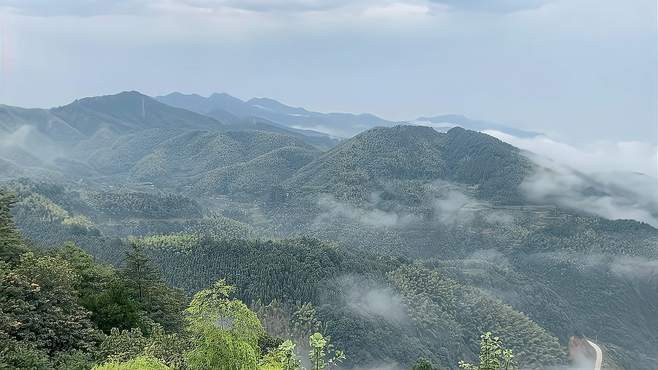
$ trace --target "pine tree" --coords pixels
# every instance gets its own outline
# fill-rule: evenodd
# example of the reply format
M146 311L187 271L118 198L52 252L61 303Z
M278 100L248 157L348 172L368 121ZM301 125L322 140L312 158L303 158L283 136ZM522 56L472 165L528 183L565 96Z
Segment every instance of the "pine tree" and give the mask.
M15 198L12 194L0 189L0 260L11 263L15 263L18 262L20 255L27 251L27 250L12 218L11 212L11 208L16 201Z
M143 248L137 244L132 243L129 250L126 254L125 265L122 271L122 275L125 283L132 293L140 308L145 311L150 319L161 325L167 330L176 330L182 327L183 322L181 314L185 306L185 298L183 293L178 289L169 287L162 279L159 271L144 252ZM148 327L142 328L148 331Z
M135 243L130 243L130 250L126 253L125 264L123 271L124 276L129 284L133 287L139 302L145 304L149 297L148 289L161 280L158 269L154 266L144 252L142 247Z

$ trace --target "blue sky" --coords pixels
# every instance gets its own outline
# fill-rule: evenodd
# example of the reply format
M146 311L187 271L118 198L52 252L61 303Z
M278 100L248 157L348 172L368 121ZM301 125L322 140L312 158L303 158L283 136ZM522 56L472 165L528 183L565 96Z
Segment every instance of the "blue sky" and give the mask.
M64 104L78 97L112 93L135 89L154 96L176 91L201 93L226 92L242 98L265 96L293 105L321 111L371 112L390 119L404 119L437 114L456 113L547 133L555 138L573 144L603 141L639 141L657 143L657 33L655 0L614 1L610 0L284 0L0 0L0 103L23 106L45 107Z

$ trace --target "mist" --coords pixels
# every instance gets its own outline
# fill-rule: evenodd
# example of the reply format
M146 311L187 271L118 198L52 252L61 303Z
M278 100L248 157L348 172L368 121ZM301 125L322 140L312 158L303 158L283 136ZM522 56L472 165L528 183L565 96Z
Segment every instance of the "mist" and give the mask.
M435 212L436 219L442 224L452 226L456 224L462 224L471 221L474 216L473 212L470 212L464 208L472 201L463 193L456 190L448 190L447 192L433 200L432 204Z
M362 225L385 229L390 228L405 228L417 223L427 222L434 223L450 228L467 225L473 222L478 213L482 213L484 221L490 224L509 225L515 222L513 215L503 211L492 210L490 204L476 199L469 195L453 184L441 180L437 180L425 185L424 199L422 204L412 208L403 204L399 201L388 202L384 208L380 193L372 192L366 202L356 205L336 199L333 195L325 194L319 196L317 202L320 213L314 221L316 224L332 222L338 219L342 219ZM419 213L423 210L430 211L431 217L424 216Z
M395 292L393 288L381 282L354 275L347 275L339 278L338 283L343 294L342 298L347 308L352 312L364 318L371 320L383 319L389 322L401 324L408 321L407 308L403 301L402 296Z
M623 257L615 257L609 265L609 268L612 273L621 278L635 280L648 280L658 278L658 260L651 260L646 258L625 256Z
M654 178L658 177L658 160L657 155L658 147L651 142L635 141L600 141L592 143L582 143L577 146L555 140L546 136L523 138L493 130L485 130L484 133L490 135L519 148L553 160L559 163L567 164L576 170L587 173L624 171L622 172L637 172Z
M341 218L347 219L356 223L379 228L403 227L419 220L417 216L400 211L388 211L377 208L376 202L377 194L371 194L369 202L362 207L358 207L351 204L339 201L332 195L325 194L320 196L317 203L321 211L320 215L316 218L315 222L322 223Z
M577 266L579 271L586 273L597 271L605 271L615 276L620 279L628 280L649 282L658 277L658 260L636 256L620 256L597 253L586 253L561 251L531 254L528 258L540 262L550 260Z
M23 125L18 128L14 131L1 137L0 138L0 146L13 146L24 147L27 141L28 136L31 130L31 127L27 125Z
M520 187L528 199L534 202L554 204L558 206L610 219L631 219L647 223L658 228L658 199L656 195L656 179L644 175L634 174L599 173L594 175L588 175L577 171L560 163L528 153L528 156L537 166L532 174L524 179Z
M0 135L0 157L11 161L21 166L30 167L36 167L45 164L52 164L54 160L62 156L63 150L55 145L35 128L28 125L22 125L13 131L6 134Z

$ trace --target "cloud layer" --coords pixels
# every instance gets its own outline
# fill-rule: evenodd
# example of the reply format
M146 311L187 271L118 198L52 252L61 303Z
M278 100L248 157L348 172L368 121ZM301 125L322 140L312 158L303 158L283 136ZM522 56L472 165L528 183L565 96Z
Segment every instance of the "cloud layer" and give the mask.
M503 12L501 13L512 12L531 9L536 9L541 7L549 2L549 0L496 0L492 1L488 0L430 0L433 2L439 4L444 4L457 9L472 11Z
M359 276L342 276L338 282L340 287L343 292L343 298L346 305L352 312L371 320L384 320L395 323L405 323L408 319L407 308L403 302L403 298L390 287L378 282L366 279Z
M348 5L352 8L375 9L382 5L386 6L395 5L419 6L430 7L434 5L454 10L484 12L513 12L521 10L536 9L546 4L549 0L404 0L390 1L358 0L354 1L342 0L115 0L111 1L99 0L62 0L54 2L47 0L0 0L0 7L8 8L23 14L38 16L78 16L83 17L116 14L167 12L184 9L194 9L209 12L231 9L256 12L296 13L301 12L328 12Z
M559 163L564 163L577 170L588 173L619 171L630 172L638 172L658 179L658 147L650 142L634 141L600 141L588 143L584 143L578 147L543 136L524 138L517 137L497 131L488 130L483 132L515 146L553 160Z
M536 202L554 204L563 208L576 210L610 219L630 219L648 223L658 228L658 204L656 179L630 173L620 173L599 174L597 178L584 175L565 166L540 160L535 160L539 166L533 174L525 179L521 186L527 197Z
M520 187L529 199L536 202L555 204L564 208L577 210L610 219L631 219L644 222L658 228L658 164L657 160L658 149L655 145L644 142L596 142L577 147L542 136L527 138L521 138L495 131L484 132L527 151L526 155L537 165L535 172L525 179Z

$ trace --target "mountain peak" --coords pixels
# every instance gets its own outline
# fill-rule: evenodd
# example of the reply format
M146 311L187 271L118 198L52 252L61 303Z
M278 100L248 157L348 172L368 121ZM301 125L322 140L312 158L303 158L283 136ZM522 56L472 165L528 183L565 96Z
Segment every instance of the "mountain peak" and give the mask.
M130 91L124 91L116 94L112 94L96 96L88 97L77 99L71 103L67 105L57 108L61 108L76 104L87 105L92 104L96 104L106 102L114 102L123 101L121 102L136 101L142 99L146 99L153 100L152 98L137 91L132 90Z
M355 138L371 140L374 139L387 141L389 144L402 142L435 140L446 134L443 134L430 127L425 126L405 125L397 125L390 127L376 127L365 131L355 137Z
M189 111L167 105L137 91L125 91L117 94L84 98L67 105L52 109L51 112L82 132L91 135L101 128L106 128L116 132L132 131L153 128L163 128L182 129L186 128L207 129L217 129L222 126L219 122L211 118Z

